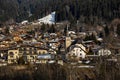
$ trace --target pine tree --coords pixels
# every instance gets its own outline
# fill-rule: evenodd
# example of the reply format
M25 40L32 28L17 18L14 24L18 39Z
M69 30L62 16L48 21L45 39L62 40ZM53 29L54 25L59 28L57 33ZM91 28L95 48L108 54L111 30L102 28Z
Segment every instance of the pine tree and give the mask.
M103 33L101 31L99 34L100 39L101 38L103 38Z
M116 32L118 35L119 37L120 35L120 24L116 26L118 27L117 28Z
M52 25L48 31L50 33L55 33L56 31L56 30L54 25Z
M44 32L46 31L46 26L47 25L43 24L41 26L41 31Z
M104 29L105 33L106 38L109 34L109 29L107 25Z

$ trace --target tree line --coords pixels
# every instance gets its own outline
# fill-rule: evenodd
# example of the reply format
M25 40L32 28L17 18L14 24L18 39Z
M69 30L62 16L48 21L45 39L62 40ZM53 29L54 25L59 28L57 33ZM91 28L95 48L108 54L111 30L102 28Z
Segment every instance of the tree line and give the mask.
M21 65L27 68L24 69L19 69L21 68L18 69L14 67L18 66L20 67L20 65L9 66L5 67L0 67L0 80L119 80L120 76L120 68L119 68L120 66L118 62L111 61L107 61L106 58L107 57L101 57L101 58L94 60L98 62L95 63L95 67L94 69L84 68L76 68L78 67L73 68L72 65L66 64L63 66L56 64L44 64L34 65L34 66L30 64L28 65Z

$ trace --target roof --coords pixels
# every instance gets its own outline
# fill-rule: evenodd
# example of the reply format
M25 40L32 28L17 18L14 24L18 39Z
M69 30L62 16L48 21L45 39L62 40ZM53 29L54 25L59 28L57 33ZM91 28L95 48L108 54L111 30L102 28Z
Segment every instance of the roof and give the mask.
M71 50L76 47L80 48L82 50L86 53L88 53L88 52L78 45L76 44L77 45L72 45L71 47L72 49ZM85 46L81 44L81 45L85 47Z
M38 55L37 58L38 59L54 59L56 57L54 55L50 54L40 54L42 55Z

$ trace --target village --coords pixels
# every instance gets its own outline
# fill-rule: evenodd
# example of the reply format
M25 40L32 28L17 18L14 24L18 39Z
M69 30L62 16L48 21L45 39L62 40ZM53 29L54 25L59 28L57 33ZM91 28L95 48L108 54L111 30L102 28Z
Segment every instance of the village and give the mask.
M74 31L69 29L70 26L69 23L65 24L66 25L63 29L55 31L54 29L54 25L59 27L60 25L64 26L61 23L46 25L49 29L49 26L53 27L51 28L50 28L49 32L45 31L45 29L43 28L45 24L43 23L43 19L41 24L37 22L29 23L28 21L24 21L20 23L16 24L10 24L9 27L1 27L0 30L0 66L5 66L13 64L49 64L56 63L62 65L67 64L65 63L71 64L78 63L83 65L88 65L92 64L93 60L96 59L97 59L103 56L111 56L107 59L110 61L114 61L117 62L118 58L119 54L120 50L120 46L116 47L104 41L103 36L104 34L100 33L100 31L103 31L103 28L99 26L98 27L98 32L97 30L93 30L85 31L85 29L84 29L81 31Z

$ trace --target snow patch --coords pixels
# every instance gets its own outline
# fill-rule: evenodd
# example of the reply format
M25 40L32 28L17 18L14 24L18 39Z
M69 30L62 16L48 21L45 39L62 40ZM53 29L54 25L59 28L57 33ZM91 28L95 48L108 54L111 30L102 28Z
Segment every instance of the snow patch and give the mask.
M48 24L55 24L55 16L56 12L55 11L50 14L40 19L37 20L41 23Z

